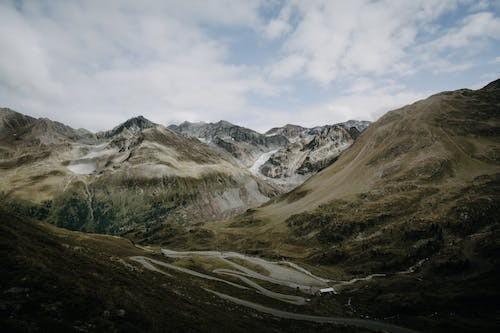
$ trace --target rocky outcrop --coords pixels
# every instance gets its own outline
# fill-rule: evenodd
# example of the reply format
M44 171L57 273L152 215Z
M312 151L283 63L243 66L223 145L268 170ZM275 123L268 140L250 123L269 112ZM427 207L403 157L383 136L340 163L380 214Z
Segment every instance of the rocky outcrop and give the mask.
M280 133L287 136L289 143L270 156L270 157L260 168L260 173L265 176L270 178L283 180L288 178L292 182L303 181L307 177L315 173L331 164L338 157L340 153L351 145L360 133L354 124L348 128L343 124L316 127L308 129L293 125L287 125L281 128L275 128L269 131L272 133Z
M56 224L67 228L95 232L117 233L137 225L160 223L167 221L175 223L197 223L224 218L261 204L278 193L276 189L237 164L228 156L194 138L187 137L141 117L132 118L111 130L94 134L80 130L76 130L48 119L35 119L12 111L2 110L0 119L2 139L0 143L0 192L7 193L10 199L31 202L35 205L50 205L50 211L46 218ZM240 131L233 135L242 140L250 140L253 135Z
M297 125L288 124L282 127L275 127L263 134L223 121L215 123L196 123L184 122L179 125L170 125L170 129L188 136L195 137L207 144L229 154L242 166L249 167L252 172L266 181L287 191L303 182L306 178L332 163L343 150L350 146L363 130L368 126L370 122L350 120L344 123L308 128Z
M138 117L131 118L121 124L117 126L111 130L97 133L97 138L110 138L124 132L132 135L148 128L154 127L158 125L150 121L142 116L136 116Z
M220 121L216 123L198 123L184 122L179 125L170 125L168 128L187 136L194 137L209 145L220 149L228 153L233 157L243 166L248 167L263 153L285 146L288 142L287 138L281 134L271 135L265 135L244 127L238 126L225 121Z
M75 129L56 121L45 118L35 118L28 116L22 114L7 108L0 108L0 141L5 145L12 146L48 146L52 145L65 144L72 141L78 141L93 142L97 139L94 134L83 129Z
M297 137L301 135L307 128L302 127L297 125L288 124L282 127L276 127L271 129L265 133L267 136L278 135L282 135L289 139L292 139Z

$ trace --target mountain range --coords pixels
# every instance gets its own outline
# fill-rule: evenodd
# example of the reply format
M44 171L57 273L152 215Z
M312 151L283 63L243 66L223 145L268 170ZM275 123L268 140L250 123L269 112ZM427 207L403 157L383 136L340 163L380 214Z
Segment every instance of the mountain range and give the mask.
M313 174L332 163L339 154L353 143L355 138L369 125L369 121L359 121L351 120L345 123L307 128L288 124L282 127L273 128L265 133L261 134L249 129L233 125L225 121L214 123L196 123L184 122L179 125L172 125L168 128L189 137L194 137L231 156L236 164L249 168L252 173L278 188L283 192L291 190Z
M275 166L273 151L291 157L298 151L289 149L295 138L279 135L267 135L223 121L213 124L192 124L186 123L168 128L150 121L141 116L130 119L110 130L94 133L81 129L76 129L48 119L36 119L8 109L0 109L0 142L2 183L0 189L7 198L51 208L47 217L57 225L76 230L117 233L137 226L172 221L179 223L194 223L225 218L262 204L274 196L292 188L319 170L319 166L307 168L298 182L290 173L281 177L279 183L259 166L272 157ZM308 135L301 137L300 155L316 156L315 162L325 166L354 140L342 126L333 126L333 131L309 133L315 129L302 131ZM308 158L303 164L311 165ZM318 157L317 151L323 154Z
M76 129L45 119L36 119L4 108L0 112L0 172L2 193L0 247L3 259L0 306L2 326L14 331L58 330L81 331L250 331L257 331L430 332L495 332L498 328L500 261L500 79L476 90L462 89L437 94L385 114L374 123L352 121L312 128L290 125L272 129L263 134L222 121L217 123L186 123L165 127L141 117L133 118L111 130L97 133Z

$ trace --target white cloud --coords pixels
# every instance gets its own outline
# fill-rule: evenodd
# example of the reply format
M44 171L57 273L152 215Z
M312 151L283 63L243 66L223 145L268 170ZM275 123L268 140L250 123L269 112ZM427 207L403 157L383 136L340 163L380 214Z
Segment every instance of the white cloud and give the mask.
M260 21L258 14L259 2L228 1L216 1L166 2L79 2L73 1L48 3L34 2L25 3L22 12L7 3L0 4L0 41L3 47L0 57L0 96L2 102L19 110L39 116L47 116L73 125L97 129L107 128L129 117L140 114L165 123L183 119L190 114L198 118L225 118L234 111L248 108L248 94L273 95L279 88L269 85L256 68L226 64L228 45L208 36L201 27L205 24L232 25L257 29Z
M402 107L415 101L427 97L426 93L405 90L393 91L388 91L384 89L356 94L347 95L336 99L327 105L326 112L333 116L334 115L340 119L361 119L375 121L387 111Z
M0 26L0 39L2 47L0 58L0 82L11 89L20 90L27 94L40 94L41 97L46 97L59 91L58 85L51 80L48 65L48 56L43 48L43 44L37 38L36 32L13 10L2 6L0 9L0 21L3 23Z
M304 57L294 54L286 57L277 62L272 66L270 70L270 74L272 78L287 78L292 76L298 73L303 69L306 64L306 60Z
M462 26L452 29L442 36L431 43L432 47L438 50L449 48L455 48L453 49L464 47L469 45L473 42L476 42L491 38L494 39L500 39L500 18L496 17L491 12L482 12L469 15L463 21Z
M352 119L376 121L381 116L388 111L399 108L428 96L430 92L417 92L406 88L392 82L386 82L380 88L344 94L336 98L330 100L299 108L296 110L254 110L252 114L252 118L249 124L257 130L264 132L273 127L278 126L282 126L289 123L310 127L327 124L334 124Z
M336 122L352 118L375 119L383 111L424 96L421 90L397 86L392 82L413 79L429 70L435 73L457 73L476 66L475 56L500 36L498 14L484 11L499 7L479 5L473 0L354 0L350 1L320 0L298 1L242 0L136 1L132 0L86 1L13 1L0 1L0 99L3 105L37 116L45 116L65 122L73 126L94 129L108 128L129 117L140 114L162 123L186 120L228 120L259 128L291 122L307 125ZM460 6L467 6L453 26L443 25L438 18Z
M444 56L436 54L442 50L462 48L478 40L498 39L500 35L500 19L490 12L475 13L465 18L461 26L441 31L435 21L443 14L464 5L479 7L473 0L411 0L393 1L385 0L377 1L363 0L341 1L318 1L293 1L282 10L295 12L300 18L286 39L283 48L285 56L275 63L273 72L282 73L282 78L289 78L299 74L323 85L327 85L333 82L366 75L403 75L413 74L424 67L427 62L432 69L431 58ZM442 62L447 61L450 65L447 70L464 70L467 64L453 62L449 59L436 59ZM301 70L282 70L289 68L299 68L288 59L303 59ZM421 41L423 34L432 41ZM424 48L433 48L432 52Z
M291 15L291 7L287 6L283 6L276 17L270 19L268 23L264 26L263 31L264 36L270 40L272 40L281 37L291 31L292 27L290 23ZM272 1L267 4L272 4Z
M265 33L266 37L270 39L274 39L290 31L291 27L285 20L281 19L275 19L271 21L270 21L266 27L265 28Z
M355 79L346 90L346 93L360 93L369 90L373 89L375 85L374 81L368 78L364 77L360 77L360 78Z

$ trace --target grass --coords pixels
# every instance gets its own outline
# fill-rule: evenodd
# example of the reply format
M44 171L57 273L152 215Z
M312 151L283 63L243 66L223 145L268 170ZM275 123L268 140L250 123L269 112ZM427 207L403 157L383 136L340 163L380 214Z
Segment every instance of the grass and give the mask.
M87 234L60 229L50 225L19 217L0 209L0 250L2 254L0 292L0 325L4 331L117 331L138 332L193 331L202 332L219 331L244 332L251 330L266 332L274 332L282 330L329 331L331 326L289 321L277 321L266 315L261 315L230 304L205 291L200 287L206 287L228 293L234 292L219 284L192 278L184 274L169 277L148 271L133 263L123 264L130 255L153 255L133 246L130 241L118 237ZM261 300L255 293L251 292L246 296ZM345 332L361 332L347 328Z

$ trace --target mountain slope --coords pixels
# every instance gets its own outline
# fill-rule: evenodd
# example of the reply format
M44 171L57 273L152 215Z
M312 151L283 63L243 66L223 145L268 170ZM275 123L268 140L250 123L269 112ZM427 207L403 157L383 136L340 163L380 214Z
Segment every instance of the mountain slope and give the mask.
M150 121L142 116L138 116L133 118L132 118L117 126L111 130L97 133L97 137L108 138L115 136L119 134L128 133L132 134L137 133L143 130L154 127L159 125Z
M139 225L154 224L166 222L193 223L223 218L261 204L276 194L277 190L233 163L229 158L195 139L182 136L162 126L151 122L142 117L132 118L108 132L79 136L77 131L58 123L47 120L38 120L10 111L2 111L3 126L5 135L0 142L3 154L0 160L0 173L2 180L0 191L4 192L3 197L32 211L50 209L46 218L54 223L71 229L104 232L116 232ZM37 131L43 125L45 131Z
M294 201L282 200L262 209L262 215L269 214L283 220L293 214L312 209L333 200L351 199L363 193L378 191L380 195L408 191L411 187L418 191L422 189L441 186L440 191L460 189L479 176L493 175L499 172L500 157L499 152L499 92L493 82L491 87L486 87L477 91L463 90L438 94L400 109L388 113L367 129L349 149L330 167L324 170L294 191L295 195L301 193L307 193Z
M329 125L308 129L303 129L299 132L295 131L291 131L285 127L284 130L290 142L284 147L273 153L260 169L260 172L267 177L276 178L288 178L296 176L307 176L313 174L331 164L341 152L351 145L354 141L353 136L357 136L358 133L352 135L343 126L337 125Z
M345 291L360 308L374 317L411 316L423 331L452 331L477 332L494 331L500 293L497 282L500 277L500 204L500 79L476 91L465 89L438 94L386 114L364 131L351 147L342 153L337 161L311 178L294 190L258 208L225 222L216 223L205 227L214 235L211 242L220 248L239 249L272 257L289 257L305 261L330 273L334 280L372 276L361 286L349 286ZM195 247L196 239L191 239L188 244ZM176 237L171 237L170 244L176 244Z
M173 272L160 274L161 265L154 271L150 271L131 259L132 255L165 260L150 251L135 246L129 241L115 236L95 235L69 231L36 221L20 217L0 207L0 252L2 257L0 288L0 326L4 332L176 332L212 332L216 331L245 332L249 330L263 332L276 332L292 329L304 331L327 332L331 330L331 326L275 319L227 302L211 293L207 289L229 290L236 289L217 282L197 279L187 274ZM363 330L344 328L344 332L359 332Z
M17 146L47 146L66 143L72 141L76 141L95 142L95 136L90 132L83 129L74 129L61 123L44 118L37 119L6 108L0 108L0 143L5 148L9 147L14 148Z

